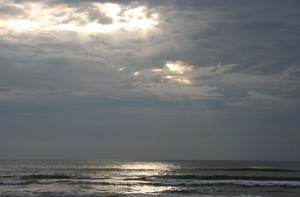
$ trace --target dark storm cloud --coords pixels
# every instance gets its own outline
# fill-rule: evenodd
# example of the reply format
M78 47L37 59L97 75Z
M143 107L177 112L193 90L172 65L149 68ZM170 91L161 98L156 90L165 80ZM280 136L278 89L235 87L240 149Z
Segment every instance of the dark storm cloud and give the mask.
M207 1L112 1L120 6L112 9L110 14L98 9L96 5L106 5L104 1L65 1L0 1L0 158L86 158L89 151L88 158L155 159L276 159L299 160L298 148L299 134L300 83L299 28L300 21L299 2L295 0L281 1ZM29 24L17 20L26 19L36 22L30 7L32 2L41 4L44 9L49 8L47 16L48 24ZM125 12L142 6L144 10L136 19L148 19L153 22L148 29L138 25L140 21L130 21ZM101 26L116 28L108 32L97 32Z
M198 9L200 14L202 10L208 10L216 15L215 19L204 32L198 31L194 32L190 35L194 45L189 49L189 54L188 59L192 59L193 62L208 64L214 62L234 63L239 64L239 68L246 72L268 73L279 72L283 70L288 66L293 65L299 65L299 45L300 41L299 36L299 20L300 16L299 9L299 2L295 1L274 1L272 4L266 1L251 1L240 2L236 1L222 2L218 1L218 3L202 1L196 1L189 7L184 7L188 10L193 10ZM197 21L202 21L199 16Z

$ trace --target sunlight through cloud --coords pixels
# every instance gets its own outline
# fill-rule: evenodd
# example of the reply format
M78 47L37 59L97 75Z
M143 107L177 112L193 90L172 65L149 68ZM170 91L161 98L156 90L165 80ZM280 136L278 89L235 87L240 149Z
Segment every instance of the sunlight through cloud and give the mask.
M145 6L131 7L124 7L115 3L86 3L86 8L84 9L67 4L51 5L41 2L29 2L21 4L10 2L0 3L0 9L9 9L14 10L18 13L10 13L4 17L0 15L0 25L1 31L8 30L8 31L19 32L58 31L68 31L80 33L108 33L120 30L131 31L149 31L158 25L158 14L151 10L148 10Z
M188 71L191 71L193 67L184 63L180 61L176 61L174 62L166 62L165 67L170 70L169 71L179 74L183 74Z
M160 74L163 79L174 81L181 84L192 84L192 82L188 75L187 74L193 70L193 66L187 64L181 61L167 61L163 67L161 68L156 68L152 69L152 72L155 73Z

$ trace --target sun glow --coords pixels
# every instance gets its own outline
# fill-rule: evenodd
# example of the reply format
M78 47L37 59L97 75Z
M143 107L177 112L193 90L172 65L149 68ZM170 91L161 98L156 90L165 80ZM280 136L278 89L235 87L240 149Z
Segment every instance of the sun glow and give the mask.
M165 66L172 72L180 74L182 74L188 71L191 71L192 70L192 66L187 65L180 61L175 61L177 62L167 62Z
M167 61L163 67L161 68L156 68L152 69L152 72L159 74L162 79L166 79L167 80L176 82L181 84L185 84L187 85L192 84L192 82L188 74L193 70L193 66L187 64L181 61Z
M53 31L70 31L80 33L108 33L120 30L131 31L141 31L139 30L148 31L153 30L158 24L158 14L152 11L150 12L145 6L135 7L122 7L121 5L113 3L91 3L84 9L66 4L53 6L45 3L33 2L21 4L9 3L2 5L0 3L0 8L7 7L18 11L18 14L9 13L4 17L0 17L0 31L6 30L16 32Z
M29 20L9 20L5 22L1 22L0 25L0 26L4 26L8 28L9 29L13 29L17 32L27 31L39 27L39 24L36 22Z
M94 3L93 5L97 7L101 10L108 16L113 17L111 18L116 17L117 17L122 10L121 6L117 4L111 3L102 4L98 3Z
M133 75L135 76L139 76L141 73L137 71L138 72L134 72Z

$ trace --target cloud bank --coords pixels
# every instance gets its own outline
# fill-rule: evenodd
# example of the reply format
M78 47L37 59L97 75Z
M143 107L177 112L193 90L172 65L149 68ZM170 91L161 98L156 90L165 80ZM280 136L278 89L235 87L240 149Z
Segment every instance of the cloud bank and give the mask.
M130 150L134 152L134 158L142 158L143 154L137 151L143 143L149 144L147 151L152 156L159 148L165 150L159 158L169 155L173 158L184 158L187 152L192 152L191 158L225 158L230 155L222 150L233 151L247 144L243 150L249 154L251 158L264 158L267 154L260 155L259 149L255 149L251 155L251 140L261 142L259 147L266 147L262 144L271 139L272 147L285 158L291 147L299 137L298 132L299 124L296 120L300 110L299 34L299 4L297 0L267 2L255 1L242 3L232 0L227 2L202 0L198 1L69 1L24 1L0 0L0 118L1 135L5 137L0 140L0 154L9 159L10 154L16 157L40 148L39 142L45 134L49 139L49 148L44 147L44 152L58 156L51 148L50 144L60 137L60 147L69 147L80 139L86 139L85 145L92 139L91 147L87 148L82 147L82 153L93 148L110 147L112 155L117 158L123 154L120 139L124 139L124 144L131 144ZM94 156L105 157L110 155L94 151ZM283 150L276 148L276 140L283 144ZM270 150L269 158L276 158L275 151ZM182 150L176 148L181 139L187 139L181 144ZM243 158L243 151L236 153L236 158ZM203 152L212 144L211 154ZM24 139L24 144L18 142L19 137ZM68 141L71 135L76 136Z

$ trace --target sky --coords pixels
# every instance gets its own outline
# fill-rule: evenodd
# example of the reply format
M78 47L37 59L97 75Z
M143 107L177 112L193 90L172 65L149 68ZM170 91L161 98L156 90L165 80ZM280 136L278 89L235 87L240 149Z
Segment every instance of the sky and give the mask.
M42 1L0 0L0 159L68 159L159 160L187 159L198 160L300 160L300 2L296 0L225 0L164 0L138 1L48 0Z

